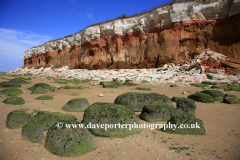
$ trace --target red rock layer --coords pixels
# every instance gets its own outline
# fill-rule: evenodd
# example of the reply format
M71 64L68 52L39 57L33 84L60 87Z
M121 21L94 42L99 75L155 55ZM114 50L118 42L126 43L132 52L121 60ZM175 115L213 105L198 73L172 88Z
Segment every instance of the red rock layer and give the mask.
M139 31L134 32L122 35L116 35L109 37L87 41L80 45L77 45L67 49L55 51L49 51L43 54L37 55L24 60L24 65L37 68L50 66L51 64L56 67L60 67L68 64L70 68L93 69L116 69L151 68L160 67L167 63L174 63L176 64L183 63L201 53L204 49L209 48L213 51L224 54L230 58L237 60L240 60L240 14L238 14L225 19L189 21L188 22L174 23L172 25L154 28L149 30Z

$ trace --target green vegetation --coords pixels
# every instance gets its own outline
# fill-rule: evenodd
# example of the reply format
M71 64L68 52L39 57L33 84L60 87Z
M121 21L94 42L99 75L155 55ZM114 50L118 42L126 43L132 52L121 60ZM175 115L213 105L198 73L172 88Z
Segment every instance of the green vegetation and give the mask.
M187 97L189 98L196 101L206 103L214 103L214 101L213 97L207 94L199 92L194 93L196 94L192 94Z
M29 123L30 113L29 115L28 110L24 109L19 109L21 110L16 110L11 112L7 115L6 122L6 126L11 129L21 128L27 124Z
M65 89L75 89L82 90L86 88L87 88L89 87L78 86L74 86L66 85L62 87Z
M178 98L179 99L181 98L179 97L174 96L171 100L174 102L177 102Z
M44 94L49 91L52 92L56 91L55 90L55 88L50 86L49 84L43 83L38 83L36 84L32 87L28 88L31 92L32 90L31 94Z
M25 102L23 98L19 97L16 97L12 96L14 97L10 97L6 98L3 102L2 100L2 103L13 105L21 105L25 104Z
M53 99L53 97L49 95L42 95L44 96L40 96L34 99L38 100L49 100Z
M68 80L66 79L54 79L54 83L63 84L68 84Z
M142 108L145 106L143 105L152 104L160 104L162 103L167 105L172 106L172 101L167 96L158 94L159 93L144 93L132 92L129 92L122 94L117 97L114 102L116 104L120 104L125 106L133 110L134 111L142 111Z
M0 90L0 94L6 95L9 96L17 96L23 93L20 89L13 88L9 88L9 89Z
M138 87L134 89L138 90L151 91L153 89L149 88L142 87Z
M71 94L71 96L79 96L79 94Z
M194 100L187 98L179 98L177 101L177 108L183 110L185 112L190 112L194 114L196 109L196 105Z
M219 85L219 83L217 82L204 81L202 81L202 84L213 85Z
M88 106L89 108L89 104L87 99L83 98L74 98L76 99L72 99L67 102L68 103L62 106L64 107L60 108L65 111L72 112L80 112L84 111Z
M194 83L190 83L191 86L200 87L204 89L205 87L209 87L208 86L207 84L202 84Z
M210 95L211 96L212 96L215 101L218 101L223 100L224 96L224 93L220 92L222 91L212 90L204 90L200 92L203 93Z
M232 104L240 104L240 99L239 99L232 97L224 97L223 102L223 103Z
M92 135L87 129L77 128L72 128L70 129L65 126L66 123L62 123L63 127L62 129L58 129L57 124L53 125L49 130L47 133L44 146L50 152L57 155L67 157L74 157L82 155L92 151L96 149L93 136ZM78 123L74 123L77 127Z
M90 121L92 125L96 125L107 124L111 126L115 124L134 124L134 121L136 124L140 124L138 117L133 110L132 110L121 105L108 103L97 102L88 107L84 112L83 118L83 122L86 126ZM97 127L88 129L92 132L92 133L99 136L112 137L125 137L130 135L137 134L141 132L141 129L132 127L130 131L129 126L124 127L126 128L121 128L121 126L116 125L116 129L115 127L111 127L106 130L104 129L106 128L99 128Z
M142 80L141 83L148 83L150 82L146 80Z
M189 150L189 147L169 147L169 150L173 150L177 153L179 153L183 150Z

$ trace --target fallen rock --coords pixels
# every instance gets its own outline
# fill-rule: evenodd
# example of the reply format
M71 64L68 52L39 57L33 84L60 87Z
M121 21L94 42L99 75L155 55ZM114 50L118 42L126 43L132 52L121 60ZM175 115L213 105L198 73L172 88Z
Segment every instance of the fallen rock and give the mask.
M23 98L19 97L10 97L6 98L3 102L2 100L2 103L14 105L21 105L25 104L25 102Z
M89 128L89 131L96 135L110 137L125 137L130 135L137 134L141 132L141 128L135 128L131 127L131 129L130 130L129 125L122 128L118 125L114 126L116 124L135 124L139 125L140 123L138 117L133 110L130 109L122 105L107 103L97 102L88 107L84 112L83 119L82 123L83 122L86 126L91 123L91 128ZM105 124L105 127L107 127L106 124L107 125L111 128L107 128L96 127L96 125L103 125L101 124Z
M223 80L227 77L222 75L217 74L209 73L206 75L208 79L219 80Z
M116 104L120 104L125 106L133 110L133 111L137 111L140 112L144 106L144 105L151 104L160 104L162 103L167 105L172 106L172 102L171 99L164 95L161 95L157 93L145 93L129 92L120 95L115 99L114 103Z
M196 101L206 103L214 103L214 101L213 97L207 94L199 92L194 93L196 94L192 94L187 97L189 98Z
M222 75L226 72L222 69L209 69L208 72L209 73L221 75Z
M211 96L212 96L215 101L218 101L223 100L224 96L224 93L220 92L222 91L212 90L204 90L200 92L203 93L210 95Z
M24 140L28 140L34 143L36 143L42 141L44 138L44 134L42 128L37 124L31 123L29 123L23 127L21 133L23 141Z
M6 126L11 129L21 128L28 124L29 123L30 115L28 112L28 110L24 109L19 109L21 110L16 110L11 112L7 115L6 122Z
M44 94L49 91L51 92L55 91L55 88L50 86L49 84L43 83L38 83L36 84L32 87L28 88L31 92L32 90L31 94Z
M48 131L46 136L45 143L44 145L47 150L53 154L54 154L65 157L76 157L90 152L96 149L94 139L92 135L87 129L77 128L66 128L65 123L63 123L63 128L59 129L57 125L58 124L53 125ZM74 124L78 125L78 122Z
M170 115L171 111L175 110L176 109L172 106L169 106L165 104L149 104L144 106L141 113L140 118L149 122L160 121L166 121L170 119Z
M177 101L177 108L183 110L185 112L195 113L196 107L195 101L191 99L187 98L179 98Z
M20 89L12 88L8 88L10 89L5 89L0 91L0 95L1 94L9 96L17 96L23 93Z
M89 108L89 104L87 99L83 98L74 98L76 99L72 99L67 102L68 103L64 105L61 109L65 111L72 112L83 112L88 106Z

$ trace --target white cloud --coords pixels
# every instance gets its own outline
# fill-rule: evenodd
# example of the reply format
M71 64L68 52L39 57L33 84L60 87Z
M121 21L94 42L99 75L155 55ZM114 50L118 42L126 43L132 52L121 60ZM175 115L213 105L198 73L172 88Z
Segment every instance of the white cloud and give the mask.
M46 36L34 33L30 31L16 31L18 30L0 28L0 54L1 64L0 69L1 71L5 71L9 70L16 69L16 67L21 67L23 64L24 52L32 47L40 45L50 40L51 38L50 36ZM14 65L13 61L14 62L16 63Z
M90 13L86 13L87 18L92 19L94 19L93 15Z

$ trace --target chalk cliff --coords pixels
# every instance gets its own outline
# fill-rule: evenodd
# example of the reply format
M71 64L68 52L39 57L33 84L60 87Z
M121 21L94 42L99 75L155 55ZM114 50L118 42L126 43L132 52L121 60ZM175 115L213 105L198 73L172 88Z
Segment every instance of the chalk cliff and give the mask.
M148 13L134 17L115 20L101 24L91 26L80 32L64 38L48 42L42 45L27 50L24 54L24 66L39 68L53 66L60 67L68 64L70 68L93 69L99 69L148 68L162 67L165 63L170 63L180 64L185 62L199 54L205 49L209 48L211 50L225 55L232 59L240 60L240 0L198 0L186 2L175 3L157 8Z

